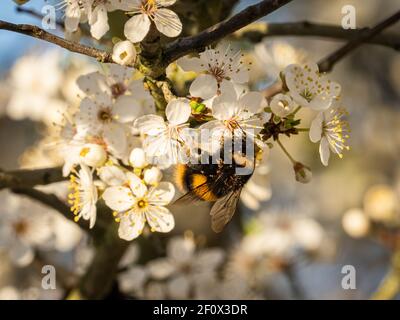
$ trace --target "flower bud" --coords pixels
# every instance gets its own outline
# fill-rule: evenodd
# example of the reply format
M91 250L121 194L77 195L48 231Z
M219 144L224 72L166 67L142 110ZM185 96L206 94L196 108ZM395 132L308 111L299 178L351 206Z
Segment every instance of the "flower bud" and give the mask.
M310 168L306 166L299 162L296 162L293 167L295 172L295 180L301 183L308 183L311 181L312 177L312 172Z
M114 45L112 57L113 61L121 65L127 65L133 63L136 59L137 54L134 46L130 41L126 40L125 41L121 41L117 43Z
M360 238L366 235L370 228L370 222L367 216L359 209L351 209L345 213L342 219L342 226L346 233L350 236L354 238Z
M276 94L272 99L271 104L270 102L270 107L273 113L281 118L288 116L289 114L293 112L296 106L295 102L292 99L289 95L283 94Z
M131 152L130 154L129 161L131 165L135 168L143 168L147 166L146 156L144 150L140 148L134 148Z
M144 180L146 184L151 185L156 185L161 181L162 177L162 172L159 168L155 167L154 167L144 170Z
M103 147L97 144L87 144L85 145L84 145L79 154L82 161L82 162L88 166L93 167L99 167L103 165L106 161L107 160L107 156L106 152Z

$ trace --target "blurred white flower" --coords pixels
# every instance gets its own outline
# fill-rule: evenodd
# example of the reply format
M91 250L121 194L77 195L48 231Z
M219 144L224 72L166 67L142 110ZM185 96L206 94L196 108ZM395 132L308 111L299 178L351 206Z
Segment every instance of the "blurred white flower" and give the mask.
M284 73L285 83L293 100L301 106L310 108L319 111L328 109L332 104L333 100L340 96L341 88L339 84L328 79L327 76L319 73L318 67L315 63L311 62L303 65L292 64L285 68Z
M44 245L49 241L52 234L51 222L49 212L44 210L42 206L32 205L32 202L10 194L7 192L2 192L3 208L0 217L0 247L7 251L12 262L18 266L23 267L29 265L34 259L34 249Z
M120 238L130 241L138 237L142 232L145 226L146 220L152 231L161 232L165 233L171 231L174 227L174 217L165 206L171 202L174 196L175 192L174 186L168 182L161 182L155 187L148 189L142 180L134 174L127 172L127 182L128 186L115 186L107 188L104 192L102 196L108 206L115 211L116 220L120 222L119 229L119 234Z
M342 118L348 113L344 108L334 108L319 113L315 119L312 122L309 134L311 142L320 142L319 150L321 161L327 167L331 151L341 158L343 157L343 150L349 150L349 146L346 145L346 142L349 137L349 123Z
M204 249L196 253L196 247L192 238L187 237L183 238L179 237L175 237L168 242L167 249L167 257L154 260L148 263L147 267L151 278L158 280L162 280L166 279L166 286L169 298L176 299L182 299L189 298L192 291L196 292L196 288L201 282L199 280L209 276L214 276L218 268L224 260L224 254L222 250L217 248Z
M270 80L274 80L278 78L281 71L286 67L291 64L302 64L305 60L305 53L301 50L295 48L287 42L279 40L266 40L261 43L255 45L254 50L255 55L257 59L261 66L260 67L266 74Z
M170 165L185 162L188 156L188 150L191 139L188 128L189 126L188 121L191 114L191 109L188 99L180 98L169 102L165 110L167 122L160 116L154 115L146 115L139 118L135 121L134 125L145 137L143 141L143 147L147 156L153 164L159 165L161 169L168 168Z
M81 164L80 170L70 175L70 186L71 192L68 196L69 202L71 205L71 210L75 216L74 220L77 222L81 218L89 221L89 226L91 229L95 225L97 212L96 205L98 198L97 188L94 184L93 179L93 174L87 165Z
M201 74L194 80L190 87L190 93L192 97L200 97L205 100L213 97L218 94L224 93L225 89L231 92L234 84L243 84L249 80L248 68L241 60L242 56L240 52L233 53L233 50L229 46L225 48L220 46L215 49L208 49L201 53L198 59L197 57L191 58L185 57L178 60L178 65L185 71L193 71Z
M32 54L24 56L17 61L11 70L10 77L10 83L12 92L7 105L7 115L16 120L29 119L36 121L43 121L50 125L67 108L66 103L58 98L58 94L63 78L60 66L61 58L59 51L55 50L47 51L40 55Z
M79 23L84 22L87 17L87 15L85 3L80 0L62 0L61 8L65 7L65 17L64 22L65 28L68 33L72 33L78 31Z
M125 24L124 31L125 37L134 43L142 41L148 33L152 22L153 22L159 32L169 37L176 37L182 32L182 24L176 13L171 10L165 8L174 4L177 0L123 0L125 10L134 15Z
M286 117L287 116L292 113L297 106L297 105L293 100L290 95L284 94L278 94L273 97L271 101L270 106L271 109L274 114L282 118Z
M120 41L118 42L114 45L112 57L113 61L121 65L128 65L134 63L137 54L134 45L128 40L124 41Z
M368 218L361 209L350 209L343 215L342 220L342 226L346 233L354 238L360 238L367 235L370 228L370 222Z

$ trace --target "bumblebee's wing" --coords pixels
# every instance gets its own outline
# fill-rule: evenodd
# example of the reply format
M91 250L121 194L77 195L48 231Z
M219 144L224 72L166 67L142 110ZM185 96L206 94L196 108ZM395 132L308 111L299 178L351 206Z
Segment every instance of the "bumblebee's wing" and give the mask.
M225 226L232 218L236 210L239 198L240 198L241 189L231 192L230 193L216 201L212 208L210 213L211 217L211 225L214 232L218 233L222 231Z

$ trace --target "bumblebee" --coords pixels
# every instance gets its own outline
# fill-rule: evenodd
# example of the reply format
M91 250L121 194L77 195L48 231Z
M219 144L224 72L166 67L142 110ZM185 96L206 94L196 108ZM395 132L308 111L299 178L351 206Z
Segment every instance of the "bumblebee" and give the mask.
M230 148L230 151L226 152L227 143L218 151L220 156L216 162L214 157L209 154L207 163L194 164L190 163L186 164L178 164L175 170L175 182L184 195L175 202L177 203L199 201L215 202L212 207L210 212L211 218L211 226L214 232L220 233L225 226L232 218L236 210L242 189L251 177L254 171L255 162L254 149L251 155L246 153L245 142L244 137L241 141L242 147L237 150ZM230 155L230 161L226 161L226 154ZM252 142L253 146L257 146Z

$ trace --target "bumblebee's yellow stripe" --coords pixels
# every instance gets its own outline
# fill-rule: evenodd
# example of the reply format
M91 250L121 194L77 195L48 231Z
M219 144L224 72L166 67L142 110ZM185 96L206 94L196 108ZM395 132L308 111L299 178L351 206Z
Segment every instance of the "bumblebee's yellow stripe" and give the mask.
M177 164L177 165L174 172L174 179L177 186L182 193L186 192L187 190L186 182L187 166L183 164Z
M207 178L205 175L201 174L193 174L191 178L192 178L191 182L192 180L191 186L194 194L204 201L215 201L217 200L217 196L213 193L209 187L209 185L207 182Z

